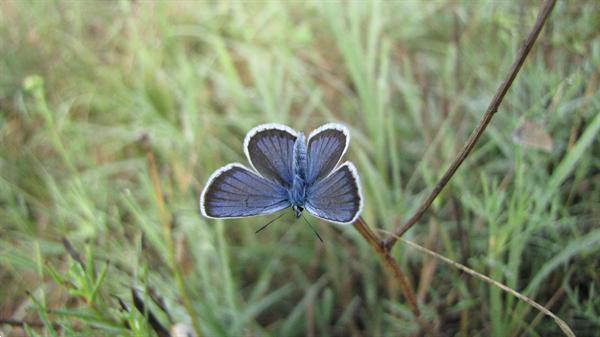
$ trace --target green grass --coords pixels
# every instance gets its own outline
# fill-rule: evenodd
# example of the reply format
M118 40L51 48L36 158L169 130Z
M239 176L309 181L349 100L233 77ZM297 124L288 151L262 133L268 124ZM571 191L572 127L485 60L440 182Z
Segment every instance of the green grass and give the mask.
M0 299L0 317L31 322L25 329L0 324L0 334L42 336L154 335L148 318L151 311L166 328L179 321L195 326L205 336L310 336L339 335L390 336L414 334L420 329L397 285L387 277L367 243L350 227L334 226L312 219L326 243L322 245L306 225L288 216L257 235L253 233L270 217L223 221L205 220L198 213L198 195L211 172L232 161L244 162L242 143L246 131L260 123L279 122L305 132L334 120L349 125L353 136L348 156L358 167L366 200L364 216L371 227L389 230L412 214L460 149L494 93L537 14L538 2L315 2L127 2L8 1L0 3ZM595 0L559 2L526 63L486 133L437 201L407 238L466 265L542 303L568 323L578 336L599 336L600 326L600 89L600 8ZM418 293L424 320L443 336L541 336L561 334L554 322L515 298L399 243L393 251ZM510 137L522 116L543 126L555 143L551 154L516 145ZM149 136L166 211L162 216L141 138ZM146 310L133 310L132 286L146 304ZM76 262L61 243L66 237L84 262ZM168 314L160 309L156 294L164 301ZM119 298L130 310L122 310Z

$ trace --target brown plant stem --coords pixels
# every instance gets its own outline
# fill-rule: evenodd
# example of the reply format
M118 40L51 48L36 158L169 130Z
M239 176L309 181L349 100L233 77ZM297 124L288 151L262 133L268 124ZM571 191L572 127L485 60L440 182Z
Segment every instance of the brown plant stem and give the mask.
M418 250L444 262L478 279L494 286L526 303L540 312L549 317L552 318L566 336L571 337L575 337L575 335L567 323L553 313L548 309L530 298L503 284L468 267L417 244L411 241L398 237L398 240ZM386 232L390 235L395 235L391 232L380 230L382 232Z
M413 312L416 317L420 317L420 311L419 311L413 290L408 280L402 271L400 267L394 258L390 256L388 251L382 246L381 242L377 236L366 224L363 218L359 217L353 225L354 227L370 245L373 250L377 253L380 258L383 265L394 277L398 281L399 285Z
M396 227L393 231L394 235L390 235L384 242L384 248L390 250L400 237L420 220L436 198L443 189L472 150L490 122L511 86L513 82L520 70L554 7L556 0L546 0L543 5L539 13L535 23L527 38L517 54L517 56L506 76L498 88L487 109L466 142L462 150L455 159L437 183L429 195L422 203L414 215L401 225Z

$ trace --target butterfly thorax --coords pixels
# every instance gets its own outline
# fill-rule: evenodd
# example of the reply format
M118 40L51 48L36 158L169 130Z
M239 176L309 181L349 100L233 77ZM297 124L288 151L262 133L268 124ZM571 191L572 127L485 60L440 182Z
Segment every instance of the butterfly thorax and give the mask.
M304 134L300 133L295 141L293 155L293 182L291 187L288 191L290 201L296 217L300 217L300 213L304 210L306 182L306 167L307 163L306 156L306 147Z

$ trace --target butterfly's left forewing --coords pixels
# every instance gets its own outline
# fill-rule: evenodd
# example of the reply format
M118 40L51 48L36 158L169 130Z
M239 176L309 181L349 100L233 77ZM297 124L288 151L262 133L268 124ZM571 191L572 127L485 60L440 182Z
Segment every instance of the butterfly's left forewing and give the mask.
M296 131L284 125L278 124L265 124L254 128L248 132L244 142L244 151L252 167L262 176L288 189L293 184L293 152L294 146L297 136Z
M352 163L346 162L339 167L333 172L323 179L308 187L306 193L306 201L305 208L313 215L319 218L329 221L342 224L349 224L355 222L362 210L363 200L358 173Z
M258 175L240 164L234 163L221 168L212 174L203 191L200 200L200 208L203 215L212 218L230 218L245 217L270 214L289 207L289 203L286 190L277 184Z

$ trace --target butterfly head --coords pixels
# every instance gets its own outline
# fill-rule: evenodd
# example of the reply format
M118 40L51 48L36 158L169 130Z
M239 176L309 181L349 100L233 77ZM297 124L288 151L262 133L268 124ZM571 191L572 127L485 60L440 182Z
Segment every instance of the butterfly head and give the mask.
M302 206L294 205L292 207L294 214L296 218L300 218L302 211L303 213L304 208Z

